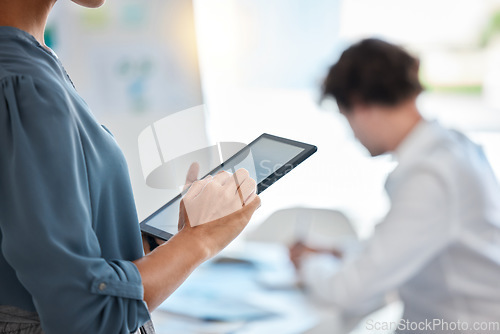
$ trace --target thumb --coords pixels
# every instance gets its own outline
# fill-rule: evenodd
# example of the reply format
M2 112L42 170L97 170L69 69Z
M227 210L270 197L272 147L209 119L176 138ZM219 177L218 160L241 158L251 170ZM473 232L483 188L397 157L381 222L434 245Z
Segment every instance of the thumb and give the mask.
M194 182L187 192L184 197L187 201L196 197L202 192L206 185L212 181L213 177L209 174L208 176L201 180L197 181Z
M261 207L261 200L259 196L257 195L255 195L255 197L252 201L245 203L241 210L242 212L251 217L256 210Z
M186 190L191 184L197 180L199 172L200 167L198 163L197 162L193 162L190 166L186 176L185 184L183 190Z

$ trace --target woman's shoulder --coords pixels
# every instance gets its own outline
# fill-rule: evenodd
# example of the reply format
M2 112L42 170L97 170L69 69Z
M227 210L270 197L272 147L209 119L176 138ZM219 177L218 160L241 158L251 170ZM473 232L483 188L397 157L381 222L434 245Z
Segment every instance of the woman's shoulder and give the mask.
M64 81L64 77L61 76L58 69L50 64L45 59L22 54L18 56L12 55L7 55L4 53L0 52L0 81L12 80L16 78L30 78L32 81L45 83L47 85L52 85L55 83Z
M30 112L35 110L54 113L68 110L67 105L72 103L69 98L72 87L69 83L65 72L57 58L42 47L27 40L12 38L8 39L0 34L0 110L2 100L10 106L25 112Z
M37 80L47 82L64 80L64 74L61 66L55 55L48 50L43 48L32 36L18 29L10 27L0 27L0 80L7 80L13 77L31 77Z
M62 83L55 80L46 74L32 74L16 73L0 78L0 128L6 128L21 127L27 130L40 133L49 131L59 136L64 137L68 135L72 136L78 132L78 122L75 122L83 107L71 95L68 88Z

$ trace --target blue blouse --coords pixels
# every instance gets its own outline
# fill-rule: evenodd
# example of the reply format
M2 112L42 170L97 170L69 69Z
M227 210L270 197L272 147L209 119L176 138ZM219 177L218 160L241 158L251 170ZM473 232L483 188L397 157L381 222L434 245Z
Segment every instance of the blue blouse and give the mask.
M126 161L114 138L96 120L86 104L76 91L57 57L42 46L28 33L12 27L0 27L0 305L10 305L38 313L45 333L130 333L149 320L149 313L143 299L142 281L136 266L131 262L144 255L138 222Z

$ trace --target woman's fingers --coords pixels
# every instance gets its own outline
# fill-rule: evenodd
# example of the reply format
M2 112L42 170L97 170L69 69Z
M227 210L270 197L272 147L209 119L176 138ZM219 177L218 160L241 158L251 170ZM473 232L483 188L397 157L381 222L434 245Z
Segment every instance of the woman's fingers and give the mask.
M243 206L244 205L255 197L257 189L256 188L256 182L254 179L250 178L246 178L239 186L237 189L238 192L242 201Z
M255 198L254 194L256 194L256 181L252 178L250 176L247 170L241 169L235 173L234 178L235 182L234 183L234 188L230 189L230 191L234 191L235 194L237 194L240 200L240 204L243 206L247 202Z
M247 203L249 203L253 201L256 197L258 197L257 193L255 192L252 193L244 200L244 204L242 205L247 205Z
M251 215L261 206L261 200L259 196L255 194L253 196L252 194L252 199L248 201L245 205L245 206L244 210Z
M240 181L240 183L244 181L245 179L250 177L249 173L246 169L242 168L239 168L234 174L235 179L239 181Z
M184 198L185 209L191 226L196 226L216 220L232 214L246 206L247 202L255 201L256 196L256 183L249 175L248 170L240 169L233 174L226 172L219 173L213 177L206 178L193 184Z
M226 171L219 171L214 177L214 181L223 186L230 180L233 174L230 173Z
M239 189L242 184L244 184L247 179L250 178L249 175L248 171L242 168L237 170L233 175L232 173L232 179L230 183L229 180L226 184L226 191L227 191L231 194L239 195L240 199L240 202L243 203L245 199L240 191L239 193Z
M198 177L200 167L198 163L197 162L193 162L190 166L187 173L186 178L185 184L183 190L183 191L187 189L190 185L196 181Z
M189 199L195 198L196 197L201 193L208 183L212 182L213 178L211 175L209 175L203 179L199 181L194 182L184 197L184 198Z
M223 186L228 193L233 195L239 195L234 199L239 199L239 204L244 205L244 203L248 201L251 195L256 192L256 184L254 180L250 177L249 172L245 169L242 168L237 170L234 174L224 171L222 171L216 174L213 180L214 182Z

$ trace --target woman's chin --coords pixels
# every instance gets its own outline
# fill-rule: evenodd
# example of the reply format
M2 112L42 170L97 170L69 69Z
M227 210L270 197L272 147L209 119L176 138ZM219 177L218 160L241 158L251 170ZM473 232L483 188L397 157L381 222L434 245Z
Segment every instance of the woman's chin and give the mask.
M105 3L105 0L70 0L77 4L84 7L91 8L97 8L101 6Z

